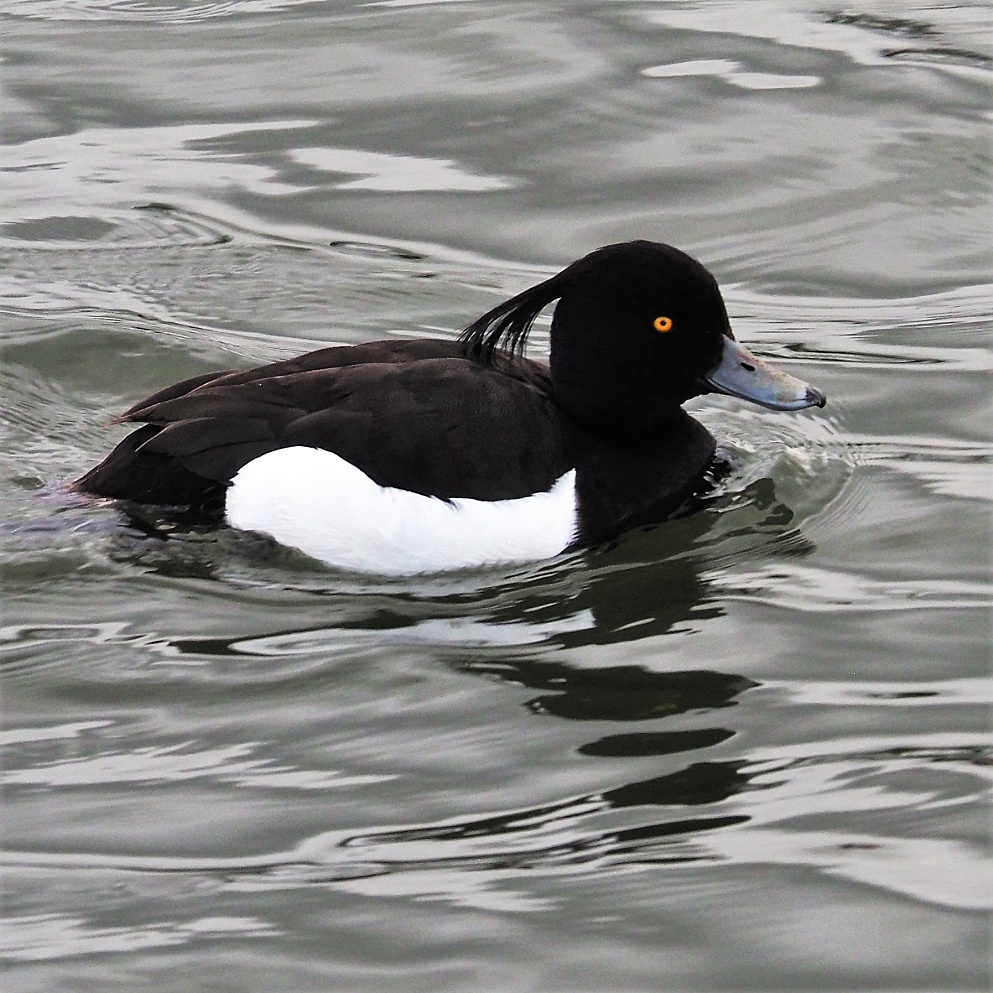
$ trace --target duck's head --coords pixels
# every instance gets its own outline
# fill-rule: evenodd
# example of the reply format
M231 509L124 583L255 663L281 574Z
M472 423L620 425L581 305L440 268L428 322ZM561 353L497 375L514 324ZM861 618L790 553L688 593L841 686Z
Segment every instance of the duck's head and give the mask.
M551 330L550 373L557 402L580 422L600 432L637 437L654 432L687 398L711 392L730 394L779 411L825 405L825 395L807 384L768 365L734 339L723 300L715 278L701 263L669 245L644 240L600 247L553 277L501 304L477 320L462 334L469 355L490 363L501 352L520 357L533 321L544 307L557 299Z

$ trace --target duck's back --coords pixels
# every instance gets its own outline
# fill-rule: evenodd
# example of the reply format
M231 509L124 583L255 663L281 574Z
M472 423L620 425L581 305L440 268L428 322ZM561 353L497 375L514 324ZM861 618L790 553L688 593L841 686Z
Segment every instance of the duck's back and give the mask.
M261 456L281 448L304 447L334 452L369 475L376 483L429 496L486 500L513 499L546 490L569 468L565 425L551 398L545 369L537 363L520 363L512 375L463 358L457 343L426 340L335 347L251 370L193 378L160 391L132 407L120 420L143 425L77 483L80 489L102 496L168 505L190 505L208 511L222 511L225 488L240 469Z

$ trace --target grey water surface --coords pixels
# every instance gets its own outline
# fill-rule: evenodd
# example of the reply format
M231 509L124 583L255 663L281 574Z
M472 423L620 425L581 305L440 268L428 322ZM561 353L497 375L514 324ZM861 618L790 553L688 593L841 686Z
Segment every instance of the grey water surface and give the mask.
M0 5L0 368L2 541L3 953L5 991L368 991L970 990L990 989L990 658L993 11L987 3L601 0L575 3L264 0L4 0ZM702 258L722 281L737 336L829 394L826 409L779 415L713 395L690 403L736 465L694 513L593 550L531 565L397 580L335 572L248 536L76 496L66 487L125 433L107 421L140 397L179 378L375 337L452 335L485 309L600 244L639 237L670 241Z

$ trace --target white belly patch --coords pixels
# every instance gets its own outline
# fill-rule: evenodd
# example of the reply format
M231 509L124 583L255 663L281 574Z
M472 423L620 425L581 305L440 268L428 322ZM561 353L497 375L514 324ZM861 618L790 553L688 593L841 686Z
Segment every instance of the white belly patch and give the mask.
M291 447L270 452L245 465L233 479L226 496L225 515L227 523L235 528L262 533L325 563L345 569L383 574L403 575L547 558L562 552L575 537L578 524L574 469L561 476L549 491L517 499L490 502L458 497L448 501L378 484L358 468L333 453L307 447Z

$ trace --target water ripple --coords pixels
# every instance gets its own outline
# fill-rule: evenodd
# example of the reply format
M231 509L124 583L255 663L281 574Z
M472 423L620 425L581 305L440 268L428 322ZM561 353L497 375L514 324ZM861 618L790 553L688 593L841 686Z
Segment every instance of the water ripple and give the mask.
M848 432L838 439L850 445L862 465L877 465L915 477L931 490L942 495L989 501L993 500L993 444L939 438L862 435Z
M934 579L889 581L876 580L850 572L781 561L753 570L712 570L706 577L720 588L723 596L795 610L822 613L852 613L935 610L987 610L993 607L993 590L986 584Z
M0 246L64 252L74 249L99 249L179 246L196 247L226 244L232 240L232 235L213 222L163 203L148 203L135 206L128 210L104 210L98 216L61 214L37 217L29 220L10 220L0 226Z
M971 780L988 781L993 744L988 734L947 733L808 742L758 750L743 761L697 762L659 778L528 808L461 817L416 826L327 832L305 839L290 851L239 859L7 852L1 858L10 867L162 873L192 873L219 876L223 890L266 891L321 884L373 896L445 899L459 905L516 912L543 909L548 903L528 892L528 880L537 876L584 875L681 865L801 865L934 904L968 910L993 908L993 890L976 870L979 853L967 843L937 838L900 837L862 831L807 830L808 818L913 808L919 814L975 801Z
M713 76L738 87L751 90L772 89L802 89L817 86L821 81L820 77L807 75L763 73L744 71L739 63L731 60L719 59L717 60L698 60L654 66L642 70L643 75L653 78L666 78L692 76Z
M278 764L270 759L249 757L260 747L258 742L246 742L220 747L196 749L186 741L168 745L149 745L129 750L108 750L86 757L18 767L10 758L0 776L0 783L6 787L33 786L79 788L98 785L119 784L172 783L205 779L251 788L319 790L366 785L392 779L387 775L347 775L331 770L306 770ZM34 729L18 729L22 735L30 736Z
M297 6L312 5L316 0L191 0L157 0L153 3L143 0L12 0L6 6L5 14L26 18L55 21L129 21L180 24L196 23L216 18L238 15L271 14Z
M316 125L314 120L286 120L266 122L235 122L136 128L87 128L72 134L37 138L6 147L2 172L11 208L0 210L0 230L7 245L18 244L18 234L28 238L39 232L60 227L57 219L69 217L91 217L96 206L115 212L105 224L113 229L121 220L121 204L148 204L150 189L206 188L225 189L234 184L261 195L278 196L301 191L302 187L282 181L273 166L249 161L249 156L217 155L208 143L241 135L257 135L262 132L293 132ZM153 203L146 222L164 220Z
M958 15L935 6L929 11L936 20L929 22L863 13L813 10L809 5L780 0L753 0L747 5L722 0L704 5L654 7L643 14L650 23L678 30L724 34L772 41L782 46L839 53L863 66L886 66L894 56L941 70L969 72L970 77L988 81L993 76L988 55L973 48L957 47L942 41L947 32L965 35L971 43L982 44L990 26L988 7L981 4L962 4ZM904 42L898 49L893 47L894 35ZM906 44L906 38L912 38L916 44Z
M792 702L803 705L893 707L922 707L960 704L982 706L993 706L993 682L987 679L963 678L949 680L901 682L824 682L810 681L780 682L765 680L763 686L782 690Z
M90 954L131 953L144 949L181 945L204 938L261 938L278 936L280 932L267 922L255 917L203 917L184 922L159 920L139 925L102 927L69 915L55 913L5 917L0 922L0 957L11 962L38 962Z
M57 725L33 727L29 726L0 730L0 747L6 747L16 744L75 739L84 732L111 726L113 722L108 720L93 720L89 721L80 721Z
M832 339L848 340L884 331L913 328L929 331L945 328L986 328L990 321L989 301L993 293L993 284L982 283L929 294L884 298L774 294L764 293L740 284L730 284L723 289L736 325L747 340L769 339L787 344L815 343L828 330Z
M360 178L334 184L336 189L403 192L446 191L486 191L504 189L516 185L516 181L502 177L489 177L467 172L450 160L387 154L350 149L316 148L290 149L287 154L291 160L319 171L335 174L352 174Z
M295 355L323 344L312 339L230 328L186 319L176 314L150 295L132 287L53 279L42 285L27 277L0 274L0 312L15 318L27 316L36 319L29 327L7 334L7 347L39 340L50 333L71 338L77 331L76 326L64 327L67 318L97 324L105 335L113 330L123 329L127 335L142 334L183 344L188 349L209 354L227 353L230 364L241 365ZM37 322L40 317L61 326L55 332Z

